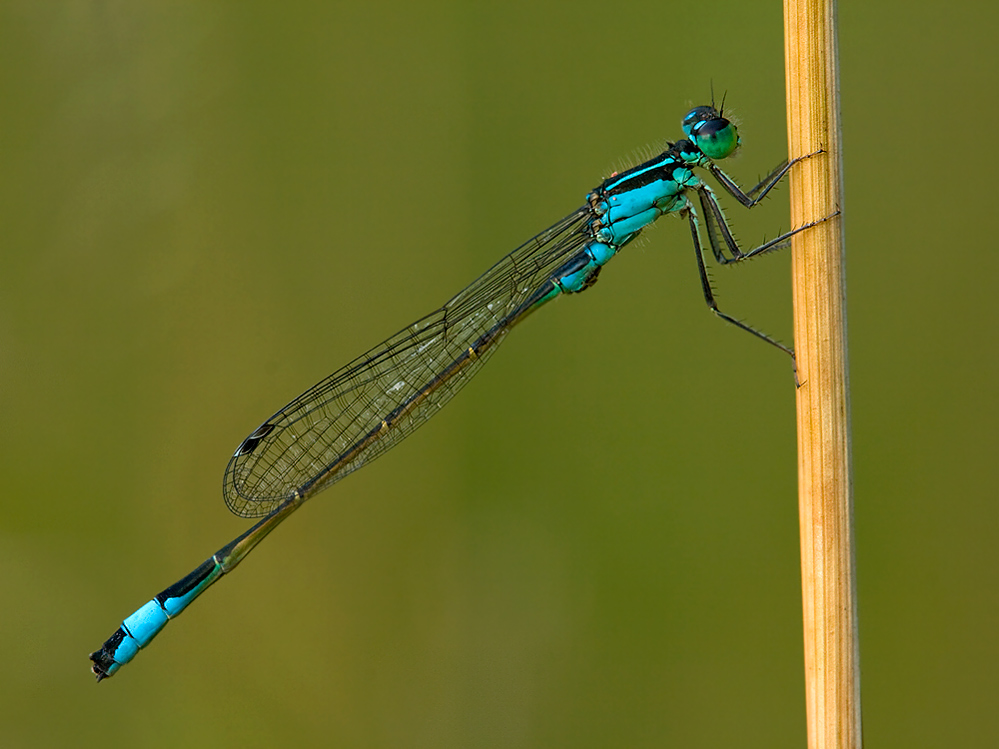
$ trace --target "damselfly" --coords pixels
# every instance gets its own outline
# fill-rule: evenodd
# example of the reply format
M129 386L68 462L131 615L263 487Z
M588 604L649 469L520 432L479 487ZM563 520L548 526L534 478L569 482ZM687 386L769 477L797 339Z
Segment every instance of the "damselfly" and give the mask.
M264 537L308 499L393 447L439 410L477 372L514 326L556 296L584 291L594 284L604 265L660 216L672 213L688 221L704 297L710 309L720 317L793 356L790 348L718 309L706 271L700 226L702 220L711 252L719 264L738 262L785 245L791 236L820 222L811 222L744 253L739 249L713 191L693 171L703 167L742 205L752 209L805 156L781 164L751 190L745 191L713 162L731 156L741 144L735 125L711 105L691 109L681 123L685 137L651 160L608 179L588 194L585 204L512 252L436 311L420 319L312 387L261 424L238 446L227 467L223 481L225 502L235 515L264 518L131 615L91 658L98 681L115 674L171 620L224 574L232 570Z

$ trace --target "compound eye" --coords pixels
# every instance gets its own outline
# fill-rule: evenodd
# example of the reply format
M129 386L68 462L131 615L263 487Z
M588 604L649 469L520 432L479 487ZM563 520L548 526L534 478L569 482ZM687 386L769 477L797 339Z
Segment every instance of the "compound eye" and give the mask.
M690 138L694 129L701 123L710 120L718 118L718 113L712 106L698 106L693 109L683 118L682 127L686 137Z
M723 159L731 155L739 146L739 137L735 125L726 119L719 117L697 123L692 128L689 136L697 146L709 159Z

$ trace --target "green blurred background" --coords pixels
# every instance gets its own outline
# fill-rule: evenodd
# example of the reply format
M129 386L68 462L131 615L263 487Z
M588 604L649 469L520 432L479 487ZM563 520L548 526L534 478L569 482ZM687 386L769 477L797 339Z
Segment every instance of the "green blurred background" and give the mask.
M249 525L226 512L219 489L227 457L252 428L303 389L448 298L515 245L567 213L604 177L679 134L680 116L718 91L741 122L744 150L729 172L749 184L787 153L780 3L551 2L465 3L7 2L0 5L0 475L0 636L6 673L0 688L0 746L642 747L663 746L797 747L805 745L793 388L785 357L713 318L703 305L686 227L665 220L606 270L592 292L557 303L522 326L458 400L405 444L305 508L115 678L96 687L87 658L127 615ZM864 729L870 747L985 747L999 745L996 460L996 199L995 6L844 2L840 30ZM790 336L789 256L714 273L723 307L786 339ZM735 206L728 212L747 246L787 226L786 190L751 215Z

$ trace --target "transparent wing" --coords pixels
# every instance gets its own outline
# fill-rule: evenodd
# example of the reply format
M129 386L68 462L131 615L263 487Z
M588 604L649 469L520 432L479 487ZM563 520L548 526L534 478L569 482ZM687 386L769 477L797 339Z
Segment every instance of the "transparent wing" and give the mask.
M223 487L226 504L233 513L245 517L265 516L296 493L312 495L389 450L437 412L479 369L508 331L524 315L513 315L537 289L550 280L553 272L578 252L590 238L588 227L594 214L585 205L510 253L442 307L410 325L312 387L267 420L241 444L227 466ZM468 349L487 332L500 326L481 355L468 357Z

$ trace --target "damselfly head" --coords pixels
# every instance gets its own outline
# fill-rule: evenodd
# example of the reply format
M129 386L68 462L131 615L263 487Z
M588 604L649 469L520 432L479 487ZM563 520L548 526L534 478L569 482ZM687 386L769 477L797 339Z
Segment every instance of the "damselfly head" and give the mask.
M740 140L736 126L732 122L725 118L712 106L700 106L691 110L682 120L682 128L687 137L692 141L705 156L712 159L722 159L732 155L739 148Z

